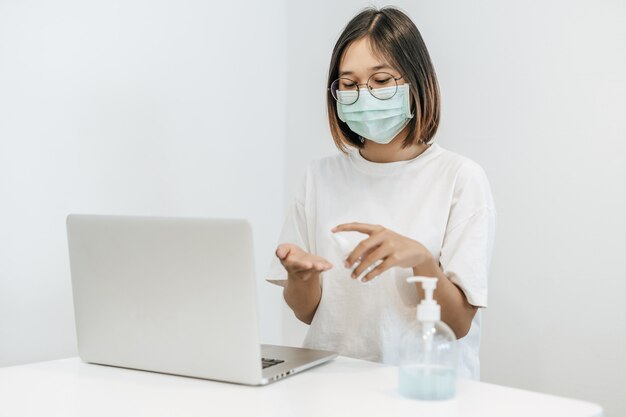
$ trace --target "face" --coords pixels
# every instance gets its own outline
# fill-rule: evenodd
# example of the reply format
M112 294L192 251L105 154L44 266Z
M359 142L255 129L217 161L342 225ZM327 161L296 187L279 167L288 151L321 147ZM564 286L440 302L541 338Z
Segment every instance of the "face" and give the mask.
M339 89L344 90L357 88L355 84L359 84L359 88L366 88L365 83L369 82L370 88L382 88L394 85L394 80L382 73L387 73L397 79L397 84L401 85L405 83L403 78L398 79L401 75L399 71L393 67L386 61L376 57L371 50L369 38L365 37L352 43L345 51L339 65L339 79L340 77Z
M332 83L331 90L339 102L347 106L355 103L359 96L347 92L356 90L368 88L371 95L380 100L385 100L394 96L397 91L396 84L400 86L406 83L401 73L382 57L376 56L372 51L368 37L355 41L347 47L339 63L338 84ZM391 143L395 145L402 143L410 127L406 125L390 142L380 141L374 139L364 142L368 145L372 140L372 146L385 146ZM413 97L410 97L410 105L413 105ZM362 134L366 139L368 134Z

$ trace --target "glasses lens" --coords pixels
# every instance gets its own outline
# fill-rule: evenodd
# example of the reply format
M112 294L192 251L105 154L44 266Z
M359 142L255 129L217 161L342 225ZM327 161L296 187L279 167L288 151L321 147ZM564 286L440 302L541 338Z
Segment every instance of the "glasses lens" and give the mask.
M368 80L367 85L368 89L373 96L381 100L386 100L392 98L396 94L398 87L396 79L391 74L384 72L377 72L379 73L372 74Z
M358 98L358 86L356 82L350 79L344 78L339 78L332 83L330 88L332 96L334 97L337 102L344 104L352 104L356 102Z

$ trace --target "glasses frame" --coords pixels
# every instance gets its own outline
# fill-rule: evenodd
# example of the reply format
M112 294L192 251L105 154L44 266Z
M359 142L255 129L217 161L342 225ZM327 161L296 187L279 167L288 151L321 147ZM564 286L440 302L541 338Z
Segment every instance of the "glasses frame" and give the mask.
M397 94L398 88L398 80L402 79L403 75L396 77L389 73L384 71L377 71L369 76L366 83L358 83L350 78L344 77L340 77L334 80L331 84L327 89L335 101L344 105L351 105L356 103L360 97L360 90L359 86L365 85L368 90L373 97L379 100L388 100L392 98ZM374 89L369 84L371 78L378 74L385 74L390 76L394 81L396 86L396 90L393 95L386 98L379 98L370 92ZM355 84L356 88L357 96L354 102L348 103L343 103L339 101L337 97L333 94L332 85L336 82L342 79L349 80Z

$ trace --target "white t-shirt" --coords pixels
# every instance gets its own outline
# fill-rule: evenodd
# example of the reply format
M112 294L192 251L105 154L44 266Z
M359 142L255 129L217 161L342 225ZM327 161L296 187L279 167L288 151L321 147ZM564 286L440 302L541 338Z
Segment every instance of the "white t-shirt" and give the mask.
M372 162L364 158L356 148L349 148L349 155L340 154L311 161L289 206L278 243L292 243L331 262L334 267L321 274L322 297L302 346L334 351L346 356L396 365L401 337L416 319L417 293L414 283L406 283L405 278L414 275L411 268L390 268L366 286L350 278L350 271L343 266L343 256L332 239L330 230L336 225L352 222L378 224L423 244L439 262L445 275L462 289L470 305L487 307L487 280L496 223L496 212L489 184L483 169L474 161L449 151L434 143L421 154L410 160L385 163ZM481 313L480 308L472 321L470 332L459 341L459 377L480 379L479 356ZM288 274L278 259L273 256L266 280L283 286ZM355 245L369 236L358 232L341 232Z

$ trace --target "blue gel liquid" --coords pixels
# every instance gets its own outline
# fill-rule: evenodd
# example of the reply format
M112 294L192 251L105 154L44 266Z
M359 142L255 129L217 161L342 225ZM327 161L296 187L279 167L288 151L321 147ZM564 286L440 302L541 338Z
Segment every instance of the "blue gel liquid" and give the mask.
M399 390L401 395L409 398L423 400L443 400L453 398L456 393L456 370L453 368L445 368L434 366L427 367L415 365L416 366L404 366L399 368Z

